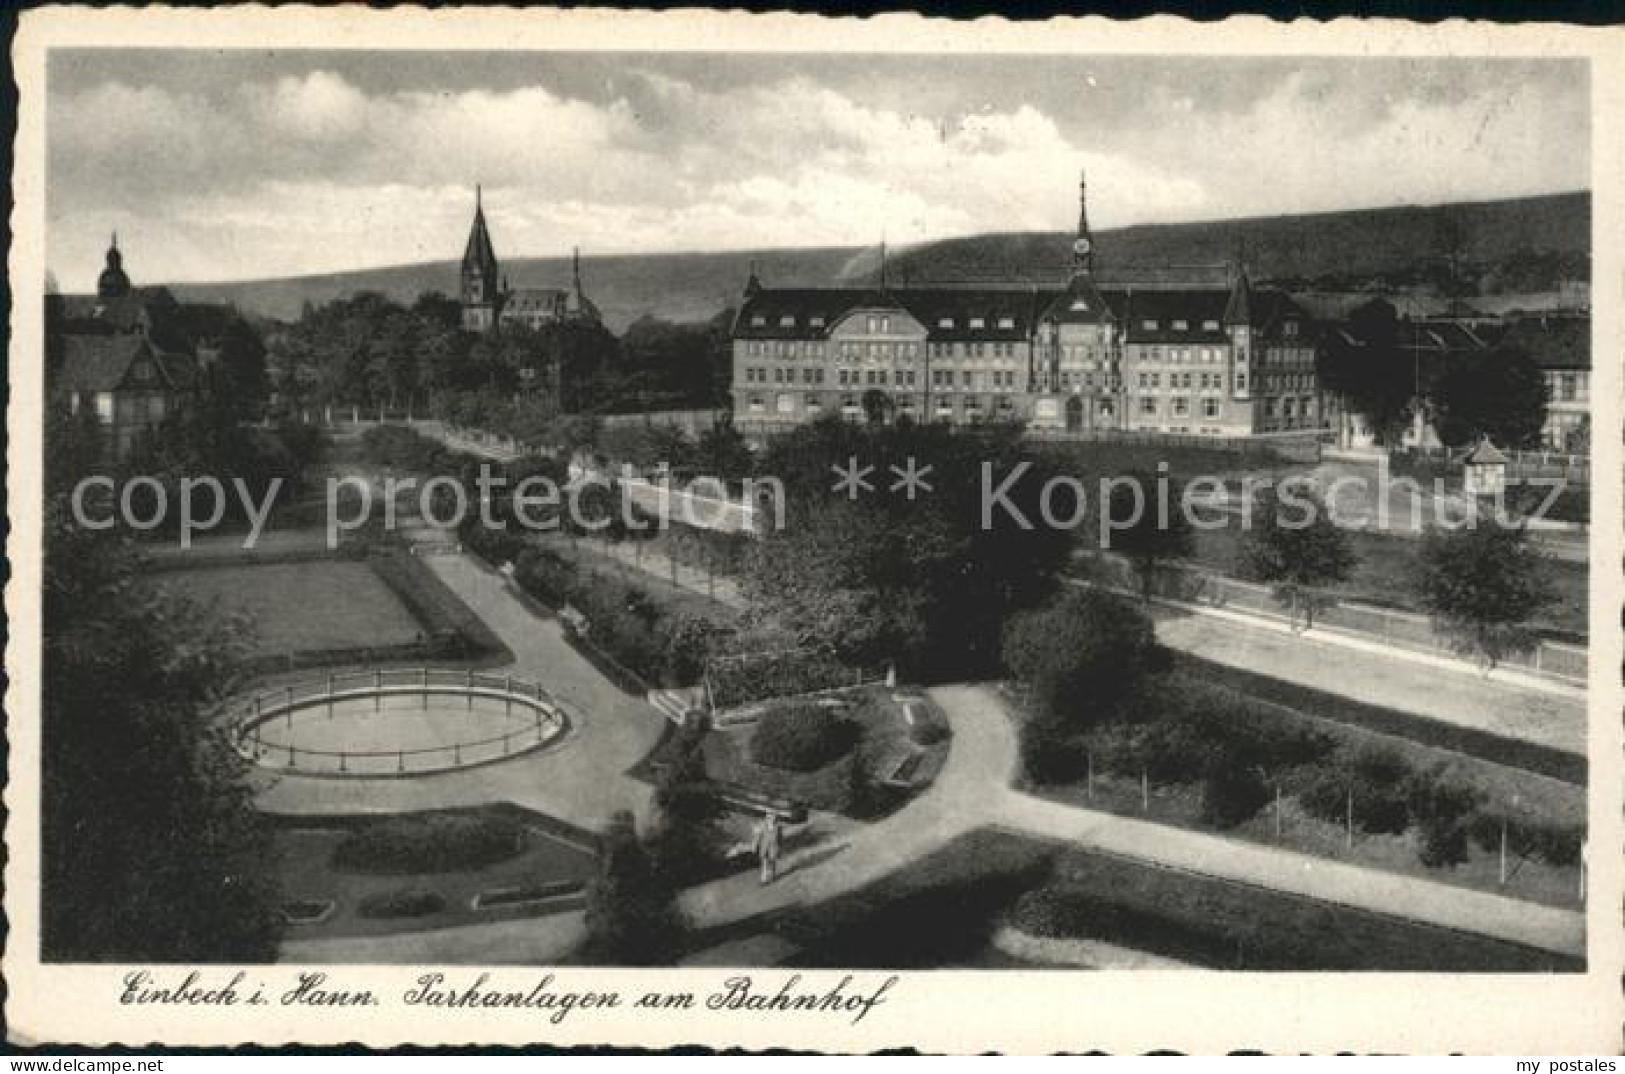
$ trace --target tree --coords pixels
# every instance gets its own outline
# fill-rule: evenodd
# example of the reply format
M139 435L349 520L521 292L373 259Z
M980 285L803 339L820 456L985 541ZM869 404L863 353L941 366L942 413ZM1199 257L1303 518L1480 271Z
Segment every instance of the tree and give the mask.
M74 523L62 495L47 501L44 563L41 806L41 951L46 960L144 962L262 962L274 960L279 937L269 829L255 810L243 778L247 762L235 749L214 710L235 678L243 651L241 623L223 622L136 575L130 555L114 537L88 532Z
M1170 508L1164 513L1159 508L1159 499L1156 495L1157 479L1145 473L1128 475L1135 485L1116 483L1112 485L1108 508L1114 525L1127 523L1127 529L1113 529L1110 536L1111 547L1125 555L1134 563L1141 585L1142 601L1149 603L1157 573L1163 562L1192 555L1195 550L1194 532L1181 506L1182 494L1178 487L1170 487L1167 502Z
M1412 412L1418 372L1412 359L1401 346L1403 332L1395 306L1379 298L1350 312L1347 333L1330 332L1320 353L1319 377L1325 388L1342 396L1350 408L1363 415L1383 444L1394 444Z
M679 949L682 930L673 887L637 835L631 812L616 812L602 841L596 872L588 887L585 917L588 936L583 954L595 964L630 966L671 965Z
M888 394L878 389L872 388L865 391L861 398L861 405L867 421L872 425L882 424L888 421L893 411L894 403Z
M1027 685L1041 712L1073 726L1092 726L1112 718L1155 664L1156 644L1152 624L1143 612L1119 596L1097 589L1071 589L1053 604L1014 616L1004 631L1003 656L1006 667Z
M1243 574L1270 585L1276 600L1288 606L1291 627L1297 630L1300 612L1304 630L1311 629L1320 599L1316 590L1347 580L1356 560L1346 533L1335 524L1316 490L1305 488L1289 479L1282 487L1271 487L1253 505L1252 518L1241 547Z
M1484 664L1486 673L1511 653L1530 651L1538 640L1527 624L1533 616L1555 598L1540 554L1530 545L1522 522L1504 525L1492 518L1478 518L1469 526L1454 530L1432 530L1423 541L1416 583L1422 603L1438 628L1450 638L1456 651L1475 656Z
M749 476L754 472L755 459L743 436L728 418L722 418L701 433L697 446L692 454L693 464L701 475L731 483Z
M750 549L741 585L763 617L807 646L832 649L845 661L870 665L895 659L901 673L926 679L996 673L1000 666L1000 635L1006 616L1047 600L1071 547L1069 533L1044 524L1037 500L1051 470L1031 458L1016 431L993 426L972 434L906 422L870 427L830 417L801 427L771 442L759 469L781 480L785 489L785 526L771 530ZM864 479L871 491L837 485L837 476L854 462L873 468ZM998 506L988 509L983 482L986 475L994 486L1011 479ZM912 468L918 478L912 498L897 481Z
M1432 391L1435 427L1442 441L1451 446L1462 446L1487 436L1498 446L1512 448L1533 448L1540 444L1550 392L1540 367L1528 356L1518 351L1498 350L1460 357L1452 361L1440 376Z

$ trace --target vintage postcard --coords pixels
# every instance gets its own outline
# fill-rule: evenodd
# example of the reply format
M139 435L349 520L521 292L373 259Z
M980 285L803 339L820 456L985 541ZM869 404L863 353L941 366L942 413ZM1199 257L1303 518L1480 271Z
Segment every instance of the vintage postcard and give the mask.
M939 1051L1617 1052L1620 1048L1622 35L1612 30L1460 23L863 19L722 12L229 8L30 11L17 34L7 536L6 1020L14 1043L615 1045Z

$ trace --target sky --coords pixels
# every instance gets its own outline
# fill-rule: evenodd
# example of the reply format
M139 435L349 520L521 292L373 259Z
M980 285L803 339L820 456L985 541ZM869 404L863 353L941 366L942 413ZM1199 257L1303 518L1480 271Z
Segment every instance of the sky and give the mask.
M1077 174L1086 168L1094 228L1553 193L1590 188L1589 82L1583 61L1421 59L417 52L81 49L53 51L47 69L47 263L64 291L91 290L113 230L136 283L259 278L346 270L460 257L479 184L498 257L640 252L912 243L988 231L1071 229L1077 217Z

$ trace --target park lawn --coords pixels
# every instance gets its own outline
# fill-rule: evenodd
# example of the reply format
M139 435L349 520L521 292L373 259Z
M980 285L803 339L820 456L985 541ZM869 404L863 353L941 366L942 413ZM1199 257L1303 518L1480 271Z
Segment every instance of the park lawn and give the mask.
M425 629L366 562L336 559L291 563L249 564L166 572L155 576L158 583L206 606L251 616L255 623L254 652L260 655L279 655L297 651L330 650L408 644L418 640Z
M446 872L402 873L368 873L335 867L332 854L353 826L386 822L390 817L377 817L328 826L318 822L286 820L275 834L276 866L283 902L333 901L333 911L320 923L287 926L286 936L298 939L402 933L581 908L580 894L536 904L474 909L471 901L482 892L560 882L584 887L594 871L595 856L573 835L552 832L540 820L525 824L525 843L518 855L482 867ZM369 896L405 891L432 891L444 900L444 910L411 917L367 917L358 912L361 901Z
M1422 545L1419 539L1346 530L1357 560L1350 579L1331 590L1343 599L1422 613L1412 579ZM1585 635L1588 623L1588 566L1548 557L1544 562L1557 599L1537 618L1537 625L1554 628L1561 633ZM1241 576L1241 533L1236 516L1226 516L1231 525L1219 530L1199 530L1196 535L1196 551L1192 560L1204 567L1233 576Z

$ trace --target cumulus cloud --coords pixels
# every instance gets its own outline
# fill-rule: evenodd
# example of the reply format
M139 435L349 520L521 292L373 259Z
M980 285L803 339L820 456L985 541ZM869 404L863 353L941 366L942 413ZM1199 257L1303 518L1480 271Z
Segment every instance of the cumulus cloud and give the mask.
M87 80L52 95L48 116L50 260L68 289L83 287L95 276L107 229L118 226L143 279L207 279L325 271L456 256L466 231L472 183L482 182L501 254L554 254L577 244L596 250L662 250L917 241L978 231L1064 228L1074 219L1076 170L1088 167L1095 226L1572 189L1585 185L1585 94L1558 78L1477 82L1349 80L1349 64L1286 70L1249 82L1220 73L1211 83L1152 76L1141 89L1101 72L1101 93L1042 93L980 85L953 100L951 70L931 90L932 112L922 111L917 77L852 81L791 69L733 81L680 77L650 59L630 60L611 82L562 89L539 57L535 80L497 87L368 88L335 66L208 86L160 85L125 79Z

